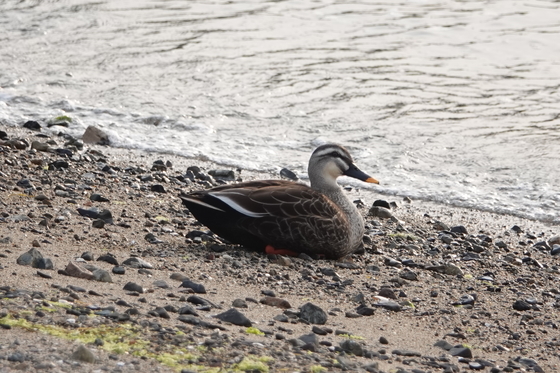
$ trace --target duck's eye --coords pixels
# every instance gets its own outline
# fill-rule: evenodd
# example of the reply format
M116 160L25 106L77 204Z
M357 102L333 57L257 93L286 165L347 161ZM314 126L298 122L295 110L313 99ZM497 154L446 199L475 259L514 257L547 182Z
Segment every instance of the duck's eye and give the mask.
M342 158L342 156L340 155L341 154L335 151L331 152L329 155L332 157L338 158Z

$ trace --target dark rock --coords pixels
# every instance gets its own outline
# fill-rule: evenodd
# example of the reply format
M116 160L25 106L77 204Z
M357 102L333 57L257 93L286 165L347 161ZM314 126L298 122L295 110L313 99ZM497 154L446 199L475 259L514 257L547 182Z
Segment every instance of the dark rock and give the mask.
M187 297L187 302L195 304L195 305L206 306L214 308L222 308L217 306L211 302L201 297L194 295Z
M378 217L384 219L388 219L393 218L393 216L390 210L383 207L376 206L372 206L374 207L371 207L368 214L369 216Z
M100 229L104 227L106 223L104 222L106 221L99 219L97 219L92 222L92 227Z
M16 261L19 265L31 266L35 268L36 268L38 261L43 258L43 257L40 251L35 248L33 248L21 255L20 255Z
M35 268L42 269L53 269L54 267L52 260L48 258L41 258L37 260L36 266L32 266Z
M390 204L387 201L383 200L375 200L372 206L382 207L386 209L390 210L391 208Z
M112 273L119 275L124 275L125 273L126 272L124 267L120 266L116 266L112 268Z
M328 333L328 332L325 328L321 328L317 326L313 326L312 328L312 332L319 335L327 335Z
M178 309L178 313L181 315L183 315L183 314L196 316L198 317L199 315L194 308L188 305L186 305Z
M467 229L463 226L461 225L453 227L449 230L451 231L449 232L456 233L467 235L468 233Z
M450 343L444 340L438 340L434 345L435 347L439 347L447 351L451 350L454 347Z
M92 270L92 274L95 280L101 282L106 282L111 283L113 282L111 277L109 273L105 270L99 268Z
M525 311L533 309L533 306L524 300L518 300L513 304L513 308L518 311Z
M32 120L25 122L23 125L23 127L34 131L41 131L41 126L37 121L33 121Z
M18 351L15 352L9 355L8 356L7 360L13 362L19 362L21 363L27 360L27 357L22 353Z
M411 357L414 356L422 356L419 352L407 350L402 350L396 349L398 350L393 350L392 353L394 355Z
M94 254L88 251L86 252L84 252L81 256L81 258L87 261L93 261L94 259Z
M291 307L290 303L286 300L279 298L272 297L268 296L260 300L260 303L270 306L285 309L290 309Z
M322 325L326 323L328 318L327 314L324 310L317 306L313 304L308 302L300 307L300 318L303 320L312 324L318 324Z
M90 195L90 200L96 202L109 202L111 201L107 198L99 194L95 193L94 193Z
M384 345L390 344L389 343L388 339L382 336L379 339L379 343L383 344Z
M363 356L364 351L362 345L358 342L354 340L350 339L347 339L339 343L342 350L348 353L351 353L357 356Z
M248 308L248 305L246 301L242 299L236 299L232 302L232 306L236 308Z
M123 265L134 268L140 268L153 269L153 265L152 265L148 262L140 258L134 257L132 257L127 259L121 264Z
M55 170L64 168L65 169L69 168L69 163L66 161L62 160L58 160L51 163L49 163L49 170Z
M361 305L357 308L356 313L363 316L370 316L374 314L375 312L375 310L373 308L365 306L366 305Z
M139 285L133 282L128 282L123 288L123 290L131 291L139 293L144 293L144 289Z
M106 262L115 266L118 266L119 264L116 258L111 254L104 254L99 257L98 257L97 261L101 261Z
M231 323L235 325L244 326L248 327L252 326L252 322L244 315L235 308L232 308L227 311L214 316L222 321Z
M159 307L152 311L151 312L156 315L154 316L160 317L166 319L170 319L170 315L168 313L165 308ZM150 315L150 312L149 313Z
M319 346L319 342L318 338L316 334L307 334L299 337L298 339L304 342L304 344L312 345L316 347L317 347Z
M211 176L216 180L221 180L234 181L235 179L235 172L231 170L223 169L219 169L217 170L211 170L207 173Z
M471 359L473 357L472 352L470 348L459 345L459 346L452 347L449 351L449 353L453 356L457 356Z
M280 176L294 181L298 181L299 179L295 173L290 170L286 168L282 168L280 171Z
M163 243L163 241L159 239L152 233L149 233L145 235L144 239L148 242L152 244L159 244Z
M192 289L195 293L201 294L205 294L206 292L204 285L196 283L193 282L189 280L184 280L180 286L181 287Z
M166 193L166 191L163 185L159 184L155 184L151 186L150 189L152 192L161 193Z

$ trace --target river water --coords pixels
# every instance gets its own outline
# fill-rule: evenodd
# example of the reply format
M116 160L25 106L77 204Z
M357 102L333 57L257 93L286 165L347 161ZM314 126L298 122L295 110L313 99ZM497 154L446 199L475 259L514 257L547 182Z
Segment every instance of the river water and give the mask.
M74 120L66 132L79 136L89 124L101 127L111 134L112 145L210 160L229 166L269 171L287 167L305 177L308 156L314 147L329 140L348 146L360 167L382 182L374 192L423 199L560 223L560 1L549 0L445 1L363 1L305 0L239 1L233 0L191 1L0 1L0 123L8 126L21 125L27 120L45 121L64 114Z

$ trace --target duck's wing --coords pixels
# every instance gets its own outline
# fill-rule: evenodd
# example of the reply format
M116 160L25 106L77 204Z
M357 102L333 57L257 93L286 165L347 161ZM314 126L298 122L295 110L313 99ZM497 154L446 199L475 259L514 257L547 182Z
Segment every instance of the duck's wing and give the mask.
M329 257L339 257L340 250L346 250L349 244L349 224L345 215L340 208L324 195L302 184L284 182L280 184L271 183L267 185L247 185L240 187L208 191L209 197L220 202L239 214L235 224L247 233L260 238L265 243L279 249L285 249L300 252L323 254Z

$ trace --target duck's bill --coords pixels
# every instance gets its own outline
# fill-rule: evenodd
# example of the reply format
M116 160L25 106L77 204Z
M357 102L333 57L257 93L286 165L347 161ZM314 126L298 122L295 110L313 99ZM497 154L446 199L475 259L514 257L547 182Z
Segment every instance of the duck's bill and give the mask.
M379 184L379 181L368 175L359 169L354 165L351 165L349 169L345 172L344 171L344 175L355 178L362 181L369 183L372 183Z

